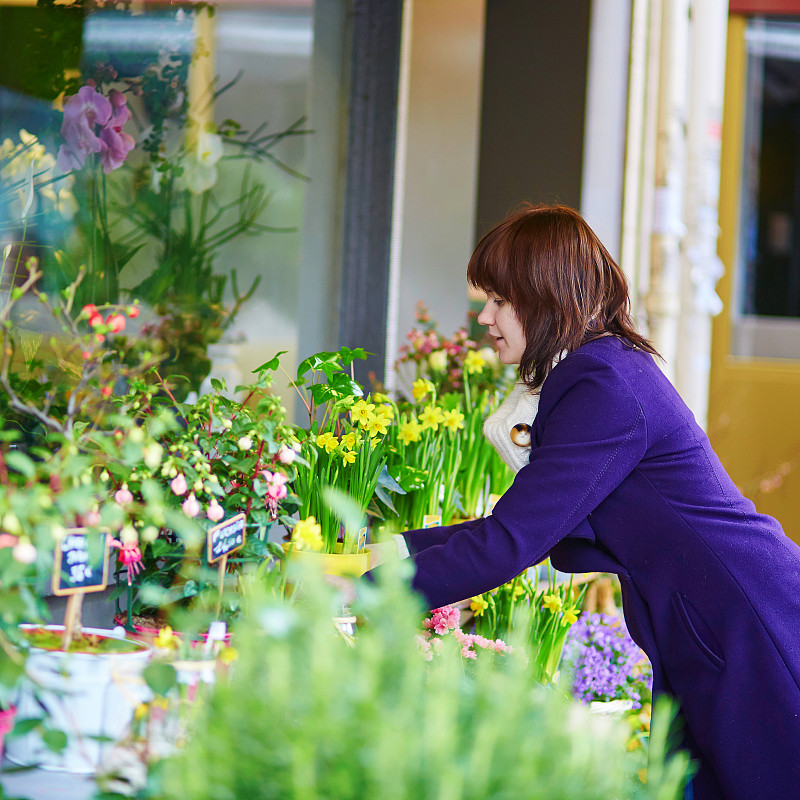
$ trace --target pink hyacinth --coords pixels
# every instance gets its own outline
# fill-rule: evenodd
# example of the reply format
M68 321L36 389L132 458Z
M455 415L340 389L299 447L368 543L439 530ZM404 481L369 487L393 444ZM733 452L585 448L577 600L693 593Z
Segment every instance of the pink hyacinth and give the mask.
M87 155L104 151L108 147L95 133L95 125L104 126L112 117L112 103L92 86L86 85L81 88L78 93L67 98L64 103L64 115L61 131L64 142L58 150L57 165L63 171L83 168Z
M182 496L187 492L188 488L185 476L181 473L174 478L170 483L170 487L174 494L178 496Z
M431 611L431 618L423 620L423 627L427 629L431 630L440 635L444 635L450 630L458 629L460 618L460 611L452 606L445 606Z

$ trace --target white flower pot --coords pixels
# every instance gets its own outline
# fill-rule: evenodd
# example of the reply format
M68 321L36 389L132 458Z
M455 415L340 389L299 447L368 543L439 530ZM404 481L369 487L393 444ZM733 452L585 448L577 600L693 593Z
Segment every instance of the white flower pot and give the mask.
M69 653L31 648L25 669L32 681L23 683L17 701L17 720L47 715L49 727L65 732L68 746L61 752L50 751L37 731L6 740L6 757L15 764L74 773L94 773L103 757L128 730L136 707L150 698L151 694L141 675L152 653L152 648L136 641L138 648L135 652L99 654ZM111 630L84 628L84 633L111 637ZM63 626L45 626L52 630L63 630ZM98 736L110 741L98 741Z

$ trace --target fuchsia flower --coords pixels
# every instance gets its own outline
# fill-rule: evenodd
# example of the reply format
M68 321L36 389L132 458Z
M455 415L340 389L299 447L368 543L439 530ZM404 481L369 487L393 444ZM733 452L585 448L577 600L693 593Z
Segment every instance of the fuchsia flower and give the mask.
M288 465L294 462L296 456L296 452L292 448L282 445L278 454L278 458L281 463Z
M174 494L181 496L187 492L188 488L185 476L181 473L174 478L170 483L170 487Z
M206 514L208 519L213 522L219 522L224 516L224 509L219 504L215 497L209 505Z
M114 500L120 505L125 505L133 501L133 496L126 483L123 483L122 487L114 493Z
M124 543L116 539L112 539L110 543L111 546L119 549L118 559L123 565L127 567L128 581L130 586L133 577L135 577L142 568L142 553L137 543L130 542Z
M267 490L265 504L270 513L272 520L277 519L279 502L287 496L288 490L285 484L288 480L287 476L279 472L271 472L267 470L263 470L261 474L267 484Z
M181 505L183 511L186 516L193 518L199 514L201 509L198 501L193 492L192 492Z

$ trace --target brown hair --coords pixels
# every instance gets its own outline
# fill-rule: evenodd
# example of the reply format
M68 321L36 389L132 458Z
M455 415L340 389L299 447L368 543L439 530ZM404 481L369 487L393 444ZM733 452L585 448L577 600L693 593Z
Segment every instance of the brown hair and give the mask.
M539 386L547 376L557 355L563 351L571 352L585 342L611 333L654 355L659 355L649 341L636 332L629 310L630 303L625 276L596 235L576 210L565 206L525 204L482 237L469 262L467 275L469 283L510 303L523 327L527 344L519 366L520 377L531 387Z

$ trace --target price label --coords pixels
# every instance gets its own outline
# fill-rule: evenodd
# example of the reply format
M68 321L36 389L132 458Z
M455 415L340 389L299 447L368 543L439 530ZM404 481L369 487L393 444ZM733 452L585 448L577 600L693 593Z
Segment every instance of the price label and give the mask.
M425 515L423 519L422 529L433 527L441 526L441 515Z
M239 550L244 546L246 539L246 516L243 512L209 529L207 536L207 557L209 565L230 554Z
M63 540L57 546L54 558L52 589L56 596L102 591L106 588L108 581L108 569L109 533L103 533L97 538L90 541L85 529L70 529Z

